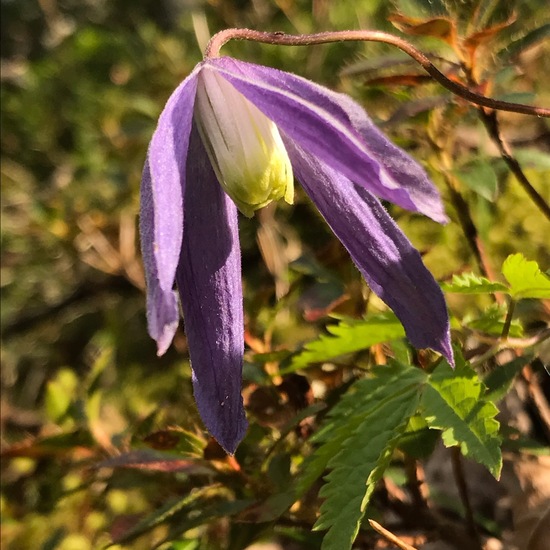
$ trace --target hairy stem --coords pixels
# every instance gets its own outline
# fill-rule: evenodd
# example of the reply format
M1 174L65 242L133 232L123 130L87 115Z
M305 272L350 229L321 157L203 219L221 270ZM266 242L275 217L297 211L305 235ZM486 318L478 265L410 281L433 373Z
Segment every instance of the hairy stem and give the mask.
M378 31L360 30L338 31L299 35L291 35L281 32L264 32L247 29L227 29L216 34L210 41L205 51L205 58L218 57L222 46L230 40L247 40L270 44L294 46L301 46L346 41L371 41L385 43L395 46L413 58L431 77L453 93L477 105L494 109L502 110L543 117L550 117L550 109L546 108L506 102L486 97L448 78L440 71L436 67L425 54L403 39L388 33Z

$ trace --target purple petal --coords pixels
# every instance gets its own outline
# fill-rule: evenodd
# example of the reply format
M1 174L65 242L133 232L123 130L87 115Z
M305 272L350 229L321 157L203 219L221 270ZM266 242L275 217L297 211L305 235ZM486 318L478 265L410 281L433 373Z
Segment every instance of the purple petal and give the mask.
M342 106L347 112L352 124L362 135L367 145L370 155L378 161L381 166L381 178L393 183L388 185L395 185L405 187L415 205L422 205L421 212L440 223L448 223L448 218L445 213L441 197L438 190L430 180L424 169L410 156L403 150L390 141L372 121L361 106L345 94L336 94L339 98Z
M374 126L362 108L346 95L334 92L298 76L270 68L238 61L228 57L208 60L204 66L205 70L212 66L271 119L292 139L303 148L356 183L380 197L410 210L423 213L438 221L446 221L438 192L419 165L406 154L386 139Z
M450 337L448 315L443 295L438 285L423 263L421 257L374 196L300 148L290 140L284 139L296 176L331 228L349 252L353 260L373 291L389 305L401 321L412 344L418 348L431 348L441 353L452 363L453 359Z
M141 207L140 216L140 229L142 253L147 283L147 314L148 330L151 337L157 341L158 356L164 354L173 339L179 320L179 313L176 294L171 288L163 290L160 284L158 272L158 264L154 253L155 245L155 205L153 195L152 181L148 159L147 158L142 175L140 203Z
M185 169L199 66L182 82L169 99L159 119L158 125L150 143L142 178L141 191L140 230L141 244L147 284L147 309L148 327L151 337L157 341L158 355L162 355L170 345L178 324L179 315L176 297L173 289L176 269L181 249L183 222L183 190L185 186Z
M233 453L243 437L247 427L241 392L244 344L243 305L241 279L241 260L238 231L237 212L235 205L223 191L215 176L197 131L193 126L189 151L187 174L188 185L185 192L185 215L183 245L176 277L184 314L184 319L190 354L195 398L203 421L210 432L228 453Z

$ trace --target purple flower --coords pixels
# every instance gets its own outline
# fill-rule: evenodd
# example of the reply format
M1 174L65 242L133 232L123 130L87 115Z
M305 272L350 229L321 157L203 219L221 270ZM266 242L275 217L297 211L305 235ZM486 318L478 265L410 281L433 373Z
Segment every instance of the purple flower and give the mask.
M157 342L159 355L164 354L172 341L179 319L176 285L183 311L191 361L195 397L203 421L211 433L228 452L232 454L243 437L247 426L241 395L241 376L244 345L240 253L236 209L249 217L257 209L278 198L293 202L293 173L345 247L371 288L390 306L402 322L413 346L437 350L452 362L447 311L441 291L414 248L386 212L377 197L424 214L439 222L447 221L438 192L419 165L382 135L359 105L351 99L295 75L225 57L203 60L169 98L151 141L142 177L140 234L147 281L147 312L149 333Z

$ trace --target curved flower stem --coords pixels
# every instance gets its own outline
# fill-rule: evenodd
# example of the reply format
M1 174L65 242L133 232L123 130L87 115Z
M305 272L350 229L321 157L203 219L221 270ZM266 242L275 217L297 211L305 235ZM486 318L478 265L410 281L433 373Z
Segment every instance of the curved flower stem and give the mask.
M297 35L291 35L281 32L265 32L248 29L242 29L235 28L221 31L212 37L205 51L205 58L218 57L221 47L230 40L247 40L271 44L294 46L302 46L345 41L371 41L385 43L395 46L413 58L431 77L453 93L477 105L494 109L514 112L542 117L550 117L550 109L545 108L501 101L483 96L448 78L440 71L434 65L427 56L404 39L385 32L364 30L332 31L313 34Z

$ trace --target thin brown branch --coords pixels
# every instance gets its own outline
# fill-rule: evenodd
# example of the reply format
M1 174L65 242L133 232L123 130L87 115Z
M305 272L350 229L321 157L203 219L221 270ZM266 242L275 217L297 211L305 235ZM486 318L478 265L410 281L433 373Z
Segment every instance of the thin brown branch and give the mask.
M404 39L381 31L357 30L325 32L315 34L289 35L282 32L264 32L248 29L227 29L216 34L210 41L205 52L205 58L217 57L222 46L230 40L247 40L271 44L294 46L306 46L318 44L348 41L371 41L389 44L398 48L415 60L431 77L454 94L474 104L492 109L501 110L542 117L550 117L550 109L546 108L501 101L478 94L467 87L445 76L430 60L426 55Z
M470 536L478 542L479 548L481 548L479 537L470 501L469 494L464 472L460 448L457 446L450 449L453 471L462 504L463 504L466 522Z
M514 157L509 146L502 136L500 129L500 125L495 111L487 111L482 108L478 109L479 115L490 137L497 147L502 158L521 186L533 202L549 221L550 219L550 206L529 181L517 159Z
M385 538L387 540L395 545L402 550L416 550L416 548L401 540L395 535L386 529L377 522L371 519L367 519L372 528Z
M427 508L428 504L427 500L428 496L428 490L425 481L424 471L421 464L415 459L407 456L405 459L405 472L407 479L407 487L411 494L414 507L423 508Z
M537 411L546 436L550 439L550 407L543 390L536 375L530 365L526 365L522 372L523 377L526 381L528 386L528 390L532 401Z
M507 312L506 316L501 335L501 341L506 342L507 338L508 338L515 309L516 301L512 298L509 303Z
M461 194L456 188L448 173L444 173L445 180L449 194L450 201L454 208L460 226L477 264L479 272L485 277L491 278L491 268L489 262L485 257L483 244L480 238L468 204Z

